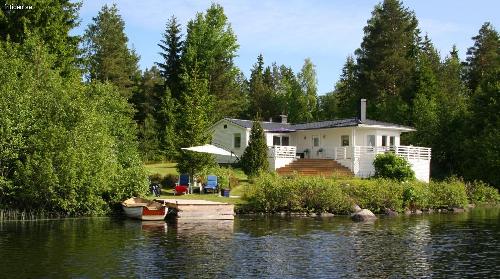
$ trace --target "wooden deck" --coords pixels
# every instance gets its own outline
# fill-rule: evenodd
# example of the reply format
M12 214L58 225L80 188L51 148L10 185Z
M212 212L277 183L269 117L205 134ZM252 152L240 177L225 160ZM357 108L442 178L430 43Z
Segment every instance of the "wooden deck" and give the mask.
M226 203L201 200L168 199L157 199L155 200L166 205L170 209L168 210L176 212L176 218L183 220L234 220L234 205Z

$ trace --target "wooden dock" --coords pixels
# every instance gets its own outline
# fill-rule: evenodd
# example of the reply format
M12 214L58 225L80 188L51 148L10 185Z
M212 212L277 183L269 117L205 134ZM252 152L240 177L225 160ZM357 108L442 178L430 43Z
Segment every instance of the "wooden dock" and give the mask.
M201 200L172 199L171 199L157 199L155 200L167 206L169 212L174 212L176 218L184 220L234 220L234 205L226 203Z

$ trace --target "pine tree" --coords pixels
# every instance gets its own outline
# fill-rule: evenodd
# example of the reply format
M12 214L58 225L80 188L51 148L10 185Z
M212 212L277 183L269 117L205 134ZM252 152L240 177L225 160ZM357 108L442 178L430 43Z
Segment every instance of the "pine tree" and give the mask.
M302 123L307 121L308 117L311 117L312 115L310 111L308 111L308 102L307 97L304 93L302 89L301 85L298 79L293 72L291 68L283 67L282 72L281 81L284 86L287 96L288 118L290 123Z
M134 50L130 50L127 45L128 39L124 31L125 23L119 14L116 5L109 7L105 4L101 9L97 16L93 18L93 22L89 25L85 32L84 39L84 56L87 76L90 81L95 81L110 82L119 88L122 96L128 99L132 96L133 91L139 77L138 63L139 59Z
M473 37L474 45L468 49L465 67L466 71L466 77L469 88L473 93L479 85L484 77L494 73L500 66L500 37L498 33L488 21L481 26L478 35Z
M478 35L474 37L475 42L473 47L469 48L466 67L466 77L469 87L472 91L470 101L470 113L466 120L466 148L464 157L463 171L467 179L481 179L498 187L500 184L500 176L498 170L500 167L500 149L498 143L500 136L500 89L500 40L499 35L489 23L485 23L481 28Z
M257 175L260 171L268 171L269 167L269 163L267 159L267 153L268 149L265 138L263 129L258 121L254 121L250 134L249 142L243 154L241 159L242 167L245 173L249 176L253 176Z
M331 120L337 118L338 118L338 99L335 92L329 92L324 95L318 97L318 109L319 113L318 117L319 117L318 121Z
M453 48L440 67L438 78L440 93L437 97L438 107L439 131L435 136L431 146L433 159L431 163L433 176L442 177L460 173L460 167L463 161L465 135L464 121L468 112L468 91L466 86L461 77L463 70L455 45Z
M178 101L172 97L168 88L166 88L163 96L160 110L159 125L159 136L161 145L160 149L164 155L167 160L174 160L178 154L178 142L176 130L177 122L177 117Z
M357 67L355 62L352 56L348 56L344 65L342 69L342 73L340 79L335 86L334 95L332 96L336 98L337 112L337 116L340 118L346 118L355 117L356 110L358 112L359 98L360 100L358 86L359 86L357 78Z
M136 109L135 120L140 124L144 123L147 115L152 115L155 119L156 122L159 118L159 112L161 105L162 99L162 95L164 91L164 83L163 79L160 75L159 69L154 66L150 69L146 69L143 73L139 83L137 89L132 98L131 101Z
M249 95L250 101L249 110L248 114L249 118L253 118L257 115L260 115L264 117L269 117L268 112L264 113L264 109L266 102L270 101L267 97L267 91L266 87L264 83L264 58L261 53L257 58L257 63L254 64L252 69L250 72L249 90Z
M167 23L165 29L161 43L157 45L162 49L161 55L163 59L163 62L156 62L165 81L165 86L168 87L171 93L172 97L178 100L180 99L182 89L181 84L181 57L183 44L180 26L175 16L172 16Z
M142 155L143 161L155 161L162 158L160 158L159 148L158 129L155 118L151 114L147 114L145 118L144 122L139 128L139 143L140 151Z
M385 0L382 4L377 5L372 13L372 18L368 19L368 24L364 29L364 37L360 48L355 51L357 59L359 89L360 97L369 99L368 108L368 114L371 118L398 123L409 123L408 115L410 104L414 96L413 79L416 55L419 47L419 31L417 27L418 23L414 13L403 7L402 3L396 0Z

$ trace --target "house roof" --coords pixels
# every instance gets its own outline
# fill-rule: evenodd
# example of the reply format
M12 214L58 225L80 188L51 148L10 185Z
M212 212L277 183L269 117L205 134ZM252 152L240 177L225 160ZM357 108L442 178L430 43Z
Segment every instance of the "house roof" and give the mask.
M355 126L366 127L390 128L405 131L415 131L415 129L411 127L397 124L367 119L362 122L357 118L350 118L346 119L341 119L317 122L304 123L296 124L272 122L259 122L264 130L270 132L291 132L301 130L307 130L331 128L350 127ZM226 118L224 119L243 128L251 129L254 121L237 119Z

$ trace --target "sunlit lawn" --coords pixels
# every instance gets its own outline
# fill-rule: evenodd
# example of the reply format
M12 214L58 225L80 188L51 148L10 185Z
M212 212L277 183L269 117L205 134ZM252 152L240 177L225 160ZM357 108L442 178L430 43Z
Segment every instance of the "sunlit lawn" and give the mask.
M236 204L241 204L245 202L241 198L248 183L247 177L241 169L234 169L236 176L240 181L238 186L232 188L230 192L230 198L225 197L221 197L219 193L213 193L201 194L197 193L185 195L181 195L173 196L173 190L169 188L163 188L161 198L165 198L169 199L173 198L178 199L191 199L206 200L218 202L222 202ZM170 174L178 175L176 167L176 163L155 163L151 164L146 164L145 166L149 174L159 174L163 176Z
M176 168L177 163L154 163L152 164L146 164L145 167L149 174L159 174L163 176L170 174L178 175L178 172Z

